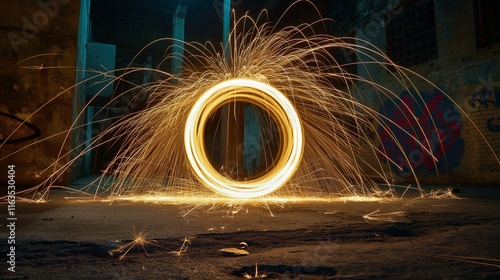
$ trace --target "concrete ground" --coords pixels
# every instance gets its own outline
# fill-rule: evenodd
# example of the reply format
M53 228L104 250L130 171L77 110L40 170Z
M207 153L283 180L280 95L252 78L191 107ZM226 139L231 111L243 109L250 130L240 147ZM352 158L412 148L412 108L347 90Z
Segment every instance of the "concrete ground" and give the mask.
M3 251L4 260L0 274L2 279L232 279L257 278L280 279L500 279L500 188L459 187L454 194L461 199L451 197L449 193L437 193L432 197L419 197L417 192L407 192L402 199L379 202L344 202L340 201L268 203L255 202L243 204L214 203L201 205L168 203L78 200L66 191L54 191L47 203L24 203L18 200L15 211L15 272L9 271L9 256ZM225 248L242 248L249 254L237 256L221 252ZM9 254L9 231L2 231L0 243ZM3 203L1 227L5 229L11 221L7 219L7 204ZM240 242L245 242L248 246L243 248Z

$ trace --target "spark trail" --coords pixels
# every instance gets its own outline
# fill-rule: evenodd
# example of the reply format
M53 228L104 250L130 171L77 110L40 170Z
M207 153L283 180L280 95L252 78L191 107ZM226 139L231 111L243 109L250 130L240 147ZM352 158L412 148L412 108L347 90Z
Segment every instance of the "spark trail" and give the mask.
M414 79L430 83L416 73L394 64L383 52L368 42L349 38L341 38L314 32L329 20L323 19L313 23L286 27L278 30L269 22L261 23L264 13L256 20L245 15L235 21L227 47L185 42L185 56L183 72L175 76L159 69L128 68L116 79L125 80L126 76L142 71L153 71L165 79L148 84L135 86L140 92L149 96L147 107L141 111L123 116L84 148L69 161L65 160L72 152L60 152L59 160L46 169L52 173L36 190L45 194L52 184L80 157L90 150L120 139L124 140L116 155L103 171L103 175L95 182L110 198L141 197L152 195L180 197L225 195L234 198L247 198L264 196L281 197L332 197L375 196L385 192L380 189L380 185L391 186L394 177L391 166L397 166L376 143L380 141L378 131L386 131L400 150L404 151L393 130L398 125L362 102L361 86L381 100L392 100L396 106L405 106L394 92L383 85L369 79L371 71L385 71L400 83L400 87L409 91L415 90ZM228 148L236 155L236 164L227 158L215 163L208 155L214 148L217 133L229 139L233 136L222 131L223 106L232 105L236 108L238 104L251 107L257 115L261 133L252 141L264 151L263 171L252 177L242 164L245 143L237 142ZM403 129L399 132L413 138L423 151L436 161L422 127L415 120L411 132ZM365 69L369 74L362 76L344 70L351 65L339 63L334 54L346 49L357 55L357 66ZM66 133L69 142L71 132L82 128L78 118ZM236 110L229 110L228 119L234 118L241 125L241 114ZM417 120L408 107L404 110L406 119ZM217 100L217 93L221 88L225 91ZM176 58L172 55L165 58L165 62ZM417 174L411 169L414 178L418 185ZM424 135L420 140L412 135ZM210 128L216 131L213 135L209 133Z

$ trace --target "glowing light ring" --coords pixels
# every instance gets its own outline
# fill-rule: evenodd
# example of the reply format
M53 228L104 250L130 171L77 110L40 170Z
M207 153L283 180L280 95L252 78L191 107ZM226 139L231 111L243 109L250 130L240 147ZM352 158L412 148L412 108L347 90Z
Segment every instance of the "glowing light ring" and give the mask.
M221 194L236 198L252 198L261 196L271 193L285 184L295 172L302 158L303 146L303 133L300 119L292 103L279 91L270 85L256 81L245 79L234 79L220 83L209 89L198 99L192 108L186 122L184 137L185 149L188 160L194 173L205 186ZM225 104L235 101L241 101L248 102L267 109L275 121L280 132L280 149L274 167L262 176L253 180L243 181L237 181L222 175L214 168L207 157L204 144L204 132L207 120L216 110Z

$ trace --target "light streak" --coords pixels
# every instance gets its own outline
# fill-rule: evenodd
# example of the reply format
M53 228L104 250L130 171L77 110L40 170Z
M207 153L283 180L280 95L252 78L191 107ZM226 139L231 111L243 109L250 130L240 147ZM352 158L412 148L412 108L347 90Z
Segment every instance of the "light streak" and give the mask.
M366 41L354 38L339 38L313 31L325 26L329 19L320 19L316 22L278 29L269 23L260 23L246 15L236 20L226 47L219 49L210 44L184 42L186 58L183 73L176 75L156 69L128 67L114 71L116 80L127 81L129 77L143 71L151 71L160 76L159 81L134 87L140 93L128 99L132 102L142 94L150 95L146 108L135 114L91 121L98 124L117 119L113 125L87 143L72 146L72 150L67 150L72 135L77 135L87 124L82 124L86 108L97 96L91 99L68 129L12 151L0 143L0 148L7 151L0 161L34 148L44 141L64 137L57 159L47 169L36 171L44 181L32 190L35 198L45 200L53 186L91 150L107 145L120 145L116 156L104 167L101 176L86 189L90 195L105 199L206 203L210 198L214 201L266 199L288 201L313 201L318 198L329 201L350 199L359 201L387 199L380 185L391 189L397 179L394 168L407 166L420 192L419 179L404 148L397 135L411 137L419 148L433 160L437 160L430 143L434 143L436 149L444 148L427 137L424 130L429 129L418 122L407 130L377 111L366 99L388 100L405 109L403 119L412 120L418 119L396 93L401 90L418 92L417 83L433 87L432 83L417 73L394 64L380 49ZM265 168L267 172L258 177L245 180L228 178L211 165L202 141L207 119L217 108L235 100L247 102L264 109L276 123L280 145L276 158ZM383 130L394 143L393 148L403 153L400 162L394 162L378 144L382 140L378 133ZM340 63L334 54L347 52L358 58L355 62ZM34 112L28 119L41 112L47 104L72 92L76 85L63 91ZM493 149L477 126L467 117L484 139L496 160L500 163ZM126 91L112 98L108 104L111 109L113 102L131 93ZM374 79L379 72L388 73L384 78L384 85ZM353 65L362 70L362 75L347 72ZM153 42L145 48L162 41L176 41L168 38ZM11 138L21 125L3 140ZM114 73L100 73L104 78ZM418 101L421 96L410 96ZM169 61L174 57L168 56L164 61Z
M357 202L380 202L387 201L387 198L367 196L356 196L334 197L299 197L267 196L242 200L225 196L196 195L190 196L181 195L177 196L170 196L162 194L152 194L139 196L127 195L110 199L102 200L102 202L111 202L115 201L130 202L140 202L157 203L194 205L203 204L208 205L214 203L218 205L232 205L242 203L254 204L259 205L273 204L302 203L310 203ZM74 199L74 202L81 203L90 201L89 198L82 198L79 200Z
M221 194L236 198L250 198L262 196L271 193L286 183L295 172L301 160L303 148L303 134L300 119L293 105L281 92L269 85L257 81L245 79L232 79L218 84L205 92L194 105L186 121L184 136L185 150L193 171L204 185ZM205 127L208 119L218 108L231 101L244 101L268 109L276 122L282 135L279 156L273 168L261 177L246 181L234 180L222 175L211 164L205 150L204 135Z

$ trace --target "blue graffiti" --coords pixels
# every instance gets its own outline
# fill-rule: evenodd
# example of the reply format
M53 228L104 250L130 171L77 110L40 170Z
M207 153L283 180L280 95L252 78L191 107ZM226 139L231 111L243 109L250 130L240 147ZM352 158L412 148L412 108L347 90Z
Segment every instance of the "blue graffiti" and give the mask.
M500 117L496 118L492 118L488 119L486 123L488 130L490 130L492 132L500 132Z
M493 90L483 89L479 91L474 93L471 99L468 101L470 105L474 108L482 106L489 109L489 105L496 107L500 106L500 92L497 88L493 88ZM493 97L494 95L494 100L489 97Z

